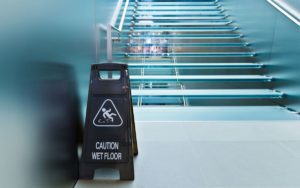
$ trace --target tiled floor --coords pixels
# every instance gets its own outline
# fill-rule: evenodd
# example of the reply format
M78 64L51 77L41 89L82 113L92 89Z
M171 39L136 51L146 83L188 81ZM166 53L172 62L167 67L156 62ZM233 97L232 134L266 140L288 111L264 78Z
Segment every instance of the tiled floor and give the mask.
M139 149L139 154L135 159L135 180L131 182L121 181L117 180L119 174L115 171L98 171L96 175L97 180L89 181L78 180L76 188L116 187L127 188L171 188L228 187L300 187L300 121L292 120L272 121L261 120L257 121L215 121L181 122L137 122L137 129Z

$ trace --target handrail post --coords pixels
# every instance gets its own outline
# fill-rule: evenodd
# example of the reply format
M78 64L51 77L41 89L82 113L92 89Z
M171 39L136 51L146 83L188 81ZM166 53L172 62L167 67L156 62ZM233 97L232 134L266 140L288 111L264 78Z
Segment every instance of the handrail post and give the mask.
M110 24L108 24L107 27L107 59L108 63L112 63L112 28Z
M100 59L99 55L100 43L99 45L100 41L100 35L99 37L100 33L100 29L98 23L95 28L95 37L96 43L95 41L96 45L95 43L96 50L95 51L96 55L95 53L96 57L95 55L96 61L96 63L99 63Z

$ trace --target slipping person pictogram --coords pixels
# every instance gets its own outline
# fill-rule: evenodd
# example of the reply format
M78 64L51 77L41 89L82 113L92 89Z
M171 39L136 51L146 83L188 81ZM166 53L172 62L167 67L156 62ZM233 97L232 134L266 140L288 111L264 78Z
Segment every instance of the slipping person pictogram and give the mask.
M106 119L108 119L112 122L114 122L114 120L113 116L117 116L116 115L115 113L110 113L111 111L111 109L107 110L104 108L102 109L103 115L103 117Z
M103 127L116 126L120 126L123 124L123 120L118 111L117 108L112 99L106 99L101 105L98 111L93 120L93 124L98 127Z

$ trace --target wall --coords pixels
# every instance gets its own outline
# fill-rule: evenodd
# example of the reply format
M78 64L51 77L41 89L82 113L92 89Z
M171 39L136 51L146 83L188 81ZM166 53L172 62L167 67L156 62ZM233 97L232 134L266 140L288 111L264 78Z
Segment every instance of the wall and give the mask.
M276 24L271 56L270 67L269 74L273 75L278 78L278 82L273 86L277 89L283 91L288 94L288 98L286 102L289 107L298 111L300 111L300 44L300 26L298 26L288 18L281 14L277 16L277 20ZM300 3L298 0L298 6Z
M2 178L0 182L1 187L72 187L77 179L69 177L64 164L51 160L56 157L65 158L64 152L60 144L68 143L55 138L68 134L74 129L67 129L66 119L75 116L63 115L70 104L70 97L77 93L68 89L68 74L74 70L79 88L83 88L80 93L81 106L83 115L88 91L90 65L95 62L95 24L99 22L108 23L117 0L9 0L1 0L0 5L0 101L1 146L3 153L7 154L1 160L1 167L0 174ZM49 163L41 165L39 161L47 162L50 158ZM53 85L53 80L55 86L50 89L47 84ZM52 101L51 96L59 100ZM65 73L58 74L58 70ZM73 76L70 82L74 83ZM44 86L43 81L48 82ZM50 109L47 105L54 107ZM52 62L59 62L59 65ZM40 91L44 96L39 95ZM77 107L70 107L76 110ZM77 146L75 150L77 155ZM47 146L51 146L51 150Z
M269 75L274 76L276 80L273 85L270 85L270 88L277 89L287 94L287 98L281 102L294 110L300 111L300 44L299 46L300 38L300 27L290 20L284 15L264 0L223 0L222 3L238 26L240 26L240 32L245 34L246 40L252 44L252 48L259 54L259 61L266 64L265 73ZM295 7L300 7L300 1L294 0L286 0L286 2Z

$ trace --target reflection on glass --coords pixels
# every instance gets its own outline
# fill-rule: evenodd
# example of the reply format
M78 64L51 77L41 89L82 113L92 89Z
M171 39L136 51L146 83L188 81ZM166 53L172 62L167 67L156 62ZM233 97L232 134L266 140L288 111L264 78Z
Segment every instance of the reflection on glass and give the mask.
M129 52L132 53L136 53L153 54L168 53L168 40L163 38L158 38L160 39L149 37L145 38L139 39L130 39L130 44L134 43L138 43L138 45L133 46L129 47Z

